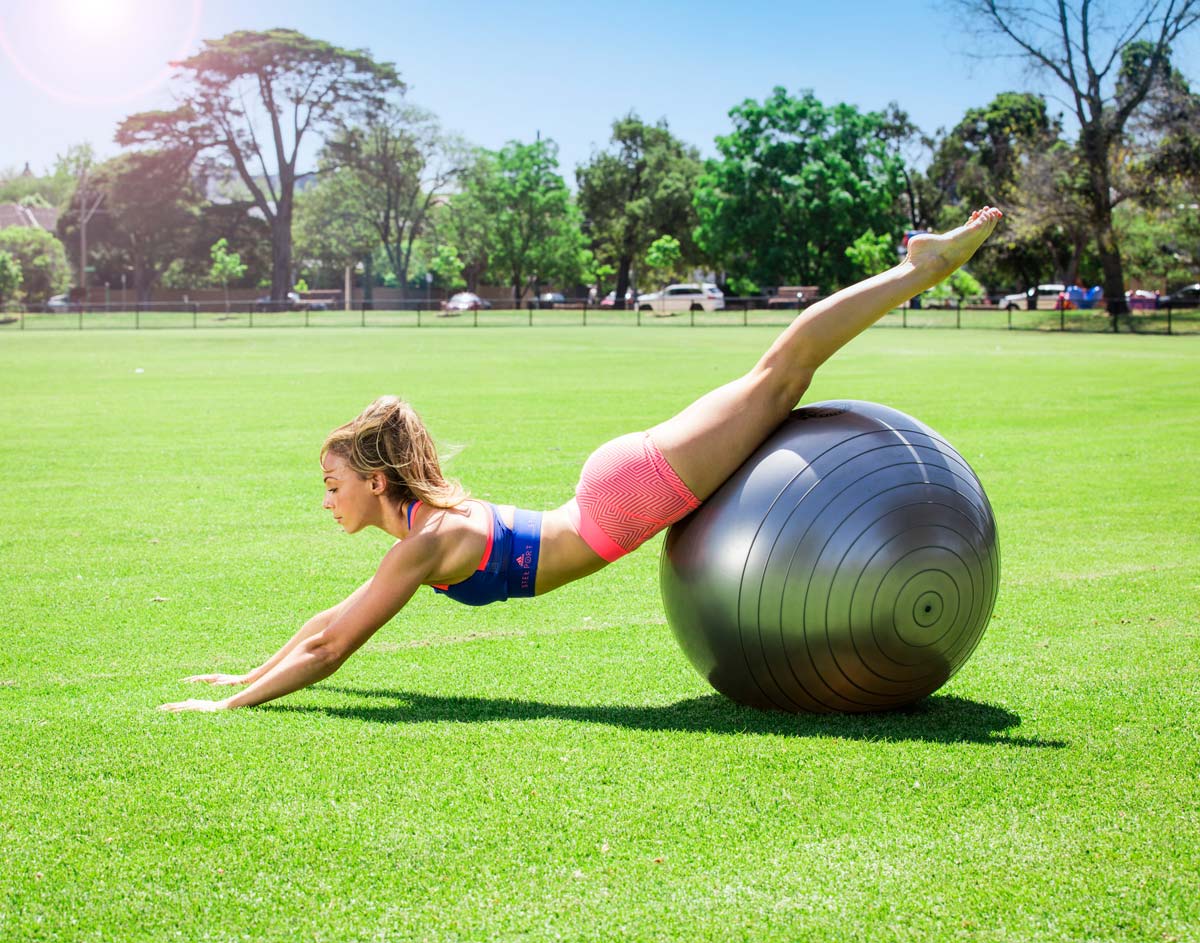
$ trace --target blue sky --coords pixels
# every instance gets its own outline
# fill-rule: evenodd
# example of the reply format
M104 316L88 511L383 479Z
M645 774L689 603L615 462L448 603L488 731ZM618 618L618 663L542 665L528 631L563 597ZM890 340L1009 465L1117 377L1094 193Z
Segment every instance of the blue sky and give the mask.
M368 49L378 59L394 62L410 86L409 99L437 113L446 128L491 149L511 139L532 140L537 132L558 142L563 173L573 186L573 168L606 142L612 120L632 109L650 121L664 116L677 135L711 156L715 136L729 131L728 109L747 98L764 98L776 84L793 91L811 89L827 104L843 101L874 110L895 99L925 131L955 124L966 110L1007 89L1046 90L1017 60L986 55L989 40L972 32L947 0L832 3L692 0L580 2L545 0L443 0L437 4L382 0L240 0L0 0L0 171L29 163L39 173L72 143L89 140L103 158L117 152L112 130L125 114L170 105L164 61L199 48L199 41L235 30L285 26L345 46ZM1200 60L1195 36L1175 56L1180 63Z

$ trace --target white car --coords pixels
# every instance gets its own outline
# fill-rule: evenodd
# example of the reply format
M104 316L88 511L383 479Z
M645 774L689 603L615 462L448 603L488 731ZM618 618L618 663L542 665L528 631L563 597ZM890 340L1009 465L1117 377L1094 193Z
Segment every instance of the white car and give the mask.
M669 285L661 291L638 295L637 303L640 310L666 314L671 314L682 311L708 311L723 310L725 305L723 292L713 283L686 283Z
M1011 310L1022 309L1029 307L1029 299L1036 299L1033 307L1037 309L1052 309L1057 310L1060 306L1060 294L1066 290L1066 286L1062 284L1041 284L1034 288L1029 288L1027 292L1007 295L1001 299L998 307Z

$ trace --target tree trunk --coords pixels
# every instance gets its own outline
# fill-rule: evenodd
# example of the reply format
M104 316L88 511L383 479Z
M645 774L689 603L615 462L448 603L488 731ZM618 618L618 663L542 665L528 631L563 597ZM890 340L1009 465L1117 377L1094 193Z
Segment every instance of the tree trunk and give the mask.
M618 261L617 281L614 298L614 309L623 311L626 307L626 293L630 285L630 271L633 257L623 256ZM636 298L632 307L636 308Z
M1109 156L1111 140L1102 128L1094 126L1084 128L1081 132L1082 151L1089 171L1093 229L1103 273L1103 289L1108 311L1113 320L1113 330L1117 329L1117 316L1128 314L1121 256L1113 228L1111 183L1109 175Z
M272 220L272 255L271 300L275 302L286 302L288 293L292 288L292 199L290 193L281 193L276 212Z
M1108 311L1113 320L1113 331L1118 330L1118 317L1130 313L1125 295L1122 258L1112 229L1111 210L1107 219L1096 221L1097 248L1103 272L1103 288Z

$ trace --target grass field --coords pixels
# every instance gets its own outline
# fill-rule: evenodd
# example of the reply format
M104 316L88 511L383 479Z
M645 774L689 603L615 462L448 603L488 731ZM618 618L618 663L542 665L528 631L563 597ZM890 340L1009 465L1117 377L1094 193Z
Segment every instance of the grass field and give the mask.
M712 693L681 656L663 619L657 585L658 540L594 577L540 598L471 610L424 591L329 681L269 706L214 715L158 713L156 704L204 693L178 682L195 671L243 671L269 656L307 616L341 598L370 574L390 540L379 532L346 538L322 510L317 450L325 432L386 391L411 398L443 444L464 446L448 467L478 496L540 509L566 500L587 452L608 437L651 424L749 365L774 336L769 329L656 331L543 328L255 330L5 333L0 339L0 425L8 484L0 497L0 837L0 941L748 940L1130 940L1163 942L1200 940L1200 348L1189 338L953 331L868 331L823 369L809 397L875 399L916 415L944 434L974 466L989 492L1000 527L1004 568L995 616L977 652L943 690L909 711L879 716L795 717L743 709Z

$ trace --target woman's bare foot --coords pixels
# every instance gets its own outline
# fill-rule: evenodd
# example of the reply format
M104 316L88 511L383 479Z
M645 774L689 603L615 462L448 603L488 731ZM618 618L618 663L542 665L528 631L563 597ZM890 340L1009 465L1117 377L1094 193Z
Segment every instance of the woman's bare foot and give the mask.
M931 285L945 278L966 263L992 232L1003 215L999 209L989 206L973 212L966 223L944 234L921 234L913 237L909 240L907 261L915 268L924 271L932 280Z

